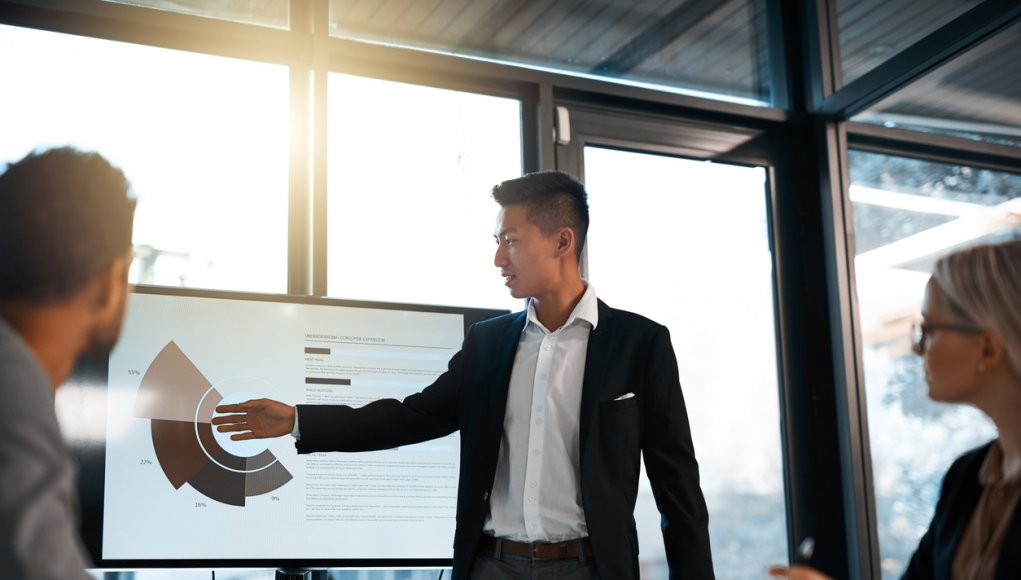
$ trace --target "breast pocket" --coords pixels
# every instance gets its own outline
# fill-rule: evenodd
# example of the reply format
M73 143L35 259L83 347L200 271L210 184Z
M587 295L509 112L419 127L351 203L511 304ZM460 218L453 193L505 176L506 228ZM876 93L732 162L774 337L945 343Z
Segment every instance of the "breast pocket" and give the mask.
M640 458L642 435L642 416L639 398L635 396L625 399L602 401L599 405L599 425L598 436L601 442L601 447L606 453L604 459L615 467L609 471L618 473L622 482L636 481L640 470Z

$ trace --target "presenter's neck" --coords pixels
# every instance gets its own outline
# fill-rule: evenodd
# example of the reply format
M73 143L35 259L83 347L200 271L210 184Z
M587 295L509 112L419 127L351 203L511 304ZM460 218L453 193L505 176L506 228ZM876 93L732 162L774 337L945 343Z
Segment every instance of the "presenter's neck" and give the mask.
M584 294L586 288L579 275L554 288L540 296L532 296L532 302L539 322L547 329L552 332L564 325Z

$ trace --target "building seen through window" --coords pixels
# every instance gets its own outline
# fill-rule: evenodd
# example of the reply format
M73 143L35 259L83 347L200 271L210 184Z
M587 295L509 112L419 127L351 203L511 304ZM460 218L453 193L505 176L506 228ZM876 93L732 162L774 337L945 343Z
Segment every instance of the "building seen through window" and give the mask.
M928 399L921 359L911 351L911 326L920 316L919 308L924 288L935 260L947 253L970 245L1021 239L1021 175L859 151L851 151L851 190L857 251L855 267L863 342L863 354L876 509L883 579L899 578L932 517L942 477L955 457L995 436L993 425L975 408L934 402Z

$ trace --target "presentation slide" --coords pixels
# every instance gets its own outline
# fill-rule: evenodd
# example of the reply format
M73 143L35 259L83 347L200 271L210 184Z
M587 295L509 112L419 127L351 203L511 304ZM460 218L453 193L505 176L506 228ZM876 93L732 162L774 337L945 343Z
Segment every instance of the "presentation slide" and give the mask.
M218 405L266 397L292 404L343 404L358 407L379 398L403 398L432 383L462 344L464 329L463 314L135 293L130 300L121 340L109 361L102 556L103 560L190 559L443 559L451 557L458 469L458 434L407 447L367 453L321 453L298 456L293 437L236 442L210 425Z

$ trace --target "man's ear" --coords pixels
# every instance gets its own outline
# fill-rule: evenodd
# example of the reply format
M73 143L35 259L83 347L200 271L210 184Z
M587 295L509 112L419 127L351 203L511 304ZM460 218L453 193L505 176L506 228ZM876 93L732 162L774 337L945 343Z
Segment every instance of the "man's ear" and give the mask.
M94 281L91 304L97 314L104 315L118 313L128 290L127 277L131 259L130 253L115 259L97 275Z
M558 257L560 257L566 254L575 255L574 247L575 247L576 240L573 229L566 227L561 227L556 234L556 253Z

